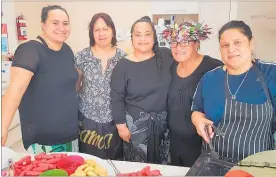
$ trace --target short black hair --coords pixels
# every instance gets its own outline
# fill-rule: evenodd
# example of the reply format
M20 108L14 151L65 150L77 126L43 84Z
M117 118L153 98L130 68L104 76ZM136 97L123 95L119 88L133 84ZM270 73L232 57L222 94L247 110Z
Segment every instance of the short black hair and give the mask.
M145 19L149 21L151 21L150 17L148 16L144 16L140 19Z
M109 17L111 16L105 13L98 13L94 15L91 20L89 24L88 31L89 29L90 46L94 46L95 44L94 34L93 29L94 31L94 26L96 22L99 18L101 18L105 21L106 25L112 29L112 31L113 35L112 40L111 42L112 46L116 46L117 45L116 32L115 26L113 21L111 17Z
M64 10L66 9L58 5L48 5L47 7L43 7L42 9L41 16L41 22L44 23L45 23L48 17L48 15L49 11L58 9L64 11L68 17L69 19L69 16L66 10Z
M243 21L242 21L233 20L229 22L222 26L222 27L219 31L219 40L221 39L221 35L227 30L232 29L237 29L247 37L249 41L251 40L253 36L252 37L252 32L249 26Z

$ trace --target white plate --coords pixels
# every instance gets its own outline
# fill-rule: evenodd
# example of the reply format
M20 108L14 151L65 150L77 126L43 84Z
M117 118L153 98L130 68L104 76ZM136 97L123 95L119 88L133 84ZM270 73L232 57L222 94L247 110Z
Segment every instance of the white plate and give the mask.
M9 158L11 158L14 162L16 155L16 153L11 149L7 147L2 147L2 153L1 162L2 164L1 169L3 169L7 168L9 164L8 163Z
M82 157L86 160L91 159L91 160L95 160L97 164L98 163L101 166L107 170L108 174L108 176L116 176L116 175L111 165L105 160L95 156L87 154L74 152L64 152L65 153L68 155L77 155ZM59 152L62 153L63 153L63 152Z

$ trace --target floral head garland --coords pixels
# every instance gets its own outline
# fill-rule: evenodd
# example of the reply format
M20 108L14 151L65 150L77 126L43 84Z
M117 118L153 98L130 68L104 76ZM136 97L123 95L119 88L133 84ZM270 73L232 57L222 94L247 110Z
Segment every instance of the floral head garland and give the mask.
M163 38L170 42L173 41L180 42L184 40L204 41L205 40L209 38L209 36L211 33L210 29L206 23L203 27L203 21L202 23L190 22L185 22L178 25L176 24L172 27L170 26L165 29L162 33Z

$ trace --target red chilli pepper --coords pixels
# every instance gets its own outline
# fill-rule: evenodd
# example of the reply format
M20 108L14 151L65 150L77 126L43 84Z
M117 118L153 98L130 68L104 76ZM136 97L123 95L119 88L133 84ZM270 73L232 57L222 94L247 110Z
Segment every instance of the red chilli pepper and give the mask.
M14 176L21 176L18 174L20 174L22 170L18 169L19 168L14 168L13 173L14 171Z
M21 173L17 176L26 176L25 175L27 171L24 171L20 172ZM14 175L16 176L18 175Z
M55 156L48 154L43 157L43 158L47 160L55 158L53 157Z
M31 156L29 155L30 156L26 156L22 158L17 162L14 164L18 165L22 165L23 163L23 162L27 161L31 161Z
M37 166L40 167L47 166L48 168L49 164L45 163L37 163Z
M47 159L46 163L53 164L60 160L60 158L56 158L48 160Z
M22 172L21 171L19 176L25 176L25 175L27 171L31 171L33 169L33 165L30 165L26 166L26 167Z
M32 171L37 172L44 172L48 170L49 169L48 166L42 166L34 168L33 167Z
M42 172L28 171L24 174L27 176L39 176Z
M56 165L52 164L48 164L48 168L51 169L55 169L56 167Z
M154 170L150 171L150 176L160 176L161 175L160 170Z
M34 156L35 160L41 160L45 155L45 153L40 153Z
M56 158L62 158L64 156L61 154L54 154L52 155Z
M31 156L29 155L27 156L26 156L20 159L19 162L27 159L31 159Z
M25 166L31 164L31 159L26 159L21 161L21 165Z

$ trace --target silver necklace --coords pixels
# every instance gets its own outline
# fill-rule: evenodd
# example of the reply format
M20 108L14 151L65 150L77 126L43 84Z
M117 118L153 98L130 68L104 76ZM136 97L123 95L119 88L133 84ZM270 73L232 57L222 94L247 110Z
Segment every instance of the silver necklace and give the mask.
M242 81L239 86L235 93L236 94L232 94L232 93L229 86L229 82L228 75L229 75L227 70L226 73L227 71L227 84L229 92L231 95L231 99L236 99L236 96L240 88L245 80L245 78L246 78L249 71L250 70L248 70Z

